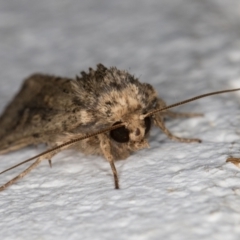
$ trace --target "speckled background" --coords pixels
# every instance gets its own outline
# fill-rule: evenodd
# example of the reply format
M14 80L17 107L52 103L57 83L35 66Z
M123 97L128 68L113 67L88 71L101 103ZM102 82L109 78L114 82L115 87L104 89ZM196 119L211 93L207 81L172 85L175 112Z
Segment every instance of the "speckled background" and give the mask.
M113 181L109 165L102 157L86 156L74 151L66 151L59 154L53 159L53 168L50 169L47 162L43 162L40 166L19 182L0 194L0 239L151 239L177 240L182 239L240 239L240 171L234 164L224 162L229 155L240 156L240 94L233 93L208 98L180 107L176 110L200 112L206 113L204 118L170 120L167 125L172 132L180 136L202 138L203 144L185 144L171 141L157 129L153 129L150 139L151 148L137 152L127 159L116 163L119 173L121 190L114 190ZM19 88L24 78L34 72L42 72L73 77L81 71L100 63L127 70L145 82L151 83L157 90L160 96L169 104L206 92L235 87L240 87L240 2L236 0L213 0L209 1L189 0L134 0L130 1L78 0L6 1L1 0L0 5L0 109L1 111ZM38 148L29 147L0 157L0 169L2 170L43 150L43 145ZM0 182L4 183L22 170L25 166L0 176Z

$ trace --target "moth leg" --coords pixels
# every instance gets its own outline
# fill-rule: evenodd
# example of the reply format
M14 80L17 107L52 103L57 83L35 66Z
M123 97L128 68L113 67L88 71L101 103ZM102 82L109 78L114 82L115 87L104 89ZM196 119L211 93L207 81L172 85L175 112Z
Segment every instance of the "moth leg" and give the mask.
M0 186L0 191L2 191L13 184L17 181L22 178L39 165L41 161L48 159L50 159L60 151L62 150L60 149L57 150L52 152L49 152L49 153L45 155L45 154L41 156L32 164L30 166L17 176L6 183L4 185ZM47 160L50 161L51 163L51 160Z
M52 168L52 162L50 158L48 161L50 168Z
M51 158L59 152L62 150L57 150L59 151L56 151L48 153L47 157L44 158L47 159L49 164L50 168L52 168L52 162ZM56 147L58 146L54 144L53 145L49 144L48 145L47 143L48 148L51 148L49 149ZM62 141L61 143L63 143Z
M164 123L164 121L162 117L158 114L159 115L154 115L154 122L168 137L169 138L176 141L188 143L192 142L196 142L200 143L202 141L199 139L194 139L178 137L172 134L166 127Z
M167 111L163 113L165 114L163 115L165 115L171 118L189 118L196 117L200 117L204 116L204 114L198 113L191 113L179 112Z
M0 187L0 191L6 190L5 189L13 184L17 181L22 178L26 175L32 170L38 166L42 160L43 159L39 158L37 160L21 173L17 176L6 183Z
M111 153L111 149L110 142L107 136L103 134L100 134L99 136L100 142L100 146L104 156L110 164L112 172L114 177L115 189L119 189L119 185L118 174L114 163L114 159Z

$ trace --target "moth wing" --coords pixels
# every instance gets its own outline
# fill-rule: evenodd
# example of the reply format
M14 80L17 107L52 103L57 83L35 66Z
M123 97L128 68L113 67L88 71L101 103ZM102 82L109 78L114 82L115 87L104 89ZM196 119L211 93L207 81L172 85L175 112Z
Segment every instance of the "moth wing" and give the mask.
M19 92L6 108L0 118L0 153L3 153L18 149L28 145L48 142L50 137L56 134L60 134L65 131L68 132L75 128L81 124L81 118L77 116L81 109L78 105L74 104L74 99L76 96L73 85L73 79L61 78L39 74L34 74L25 80L20 91Z

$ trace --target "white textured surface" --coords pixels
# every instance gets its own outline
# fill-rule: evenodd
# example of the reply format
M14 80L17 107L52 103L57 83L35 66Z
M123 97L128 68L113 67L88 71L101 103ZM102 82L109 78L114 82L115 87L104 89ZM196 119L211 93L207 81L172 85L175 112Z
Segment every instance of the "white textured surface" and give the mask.
M228 155L240 156L239 122L240 118L240 101L239 94L227 94L204 99L175 110L205 112L205 118L172 120L167 124L171 131L180 136L198 137L203 140L203 144L184 144L170 141L158 130L154 128L150 141L151 148L137 152L127 159L116 163L119 172L121 188L119 191L113 189L113 181L109 165L100 157L90 156L86 157L79 153L71 151L61 153L54 158L52 170L45 162L19 182L0 194L0 239L175 239L240 239L240 171L233 165L224 161ZM19 88L23 78L36 71L71 76L100 62L109 66L113 65L139 76L142 81L151 83L158 91L160 96L170 104L206 92L240 86L240 4L238 0L214 0L210 1L188 0L144 0L120 1L78 0L58 1L49 0L35 1L26 0L22 1L13 0L0 2L0 70L1 75L0 110L5 106ZM29 148L0 157L0 170L4 169L41 151L42 147L38 149ZM1 184L15 175L22 169L20 168L0 177Z

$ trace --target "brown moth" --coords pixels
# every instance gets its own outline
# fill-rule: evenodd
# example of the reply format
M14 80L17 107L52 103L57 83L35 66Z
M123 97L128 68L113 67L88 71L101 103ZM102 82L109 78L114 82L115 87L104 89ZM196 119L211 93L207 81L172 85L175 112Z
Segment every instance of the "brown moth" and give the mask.
M165 126L164 121L166 117L190 117L201 116L201 114L185 113L176 113L169 110L170 108L211 95L240 90L234 89L205 94L171 105L167 107L164 101L158 97L156 92L150 84L139 82L137 78L125 71L121 71L114 67L108 68L99 63L96 70L90 68L88 73L83 72L74 79L58 77L40 74L34 74L25 80L20 91L7 107L0 118L0 154L8 153L30 145L45 143L49 149L42 153L1 172L0 174L31 160L37 160L19 175L0 187L0 191L11 185L16 181L24 176L34 168L43 160L47 159L51 167L51 158L61 150L71 148L78 150L86 154L102 155L110 164L114 176L115 188L119 188L117 171L114 164L114 160L125 159L133 152L148 147L147 139L152 125L159 127L170 139L182 142L200 142L200 139L191 139L174 136Z

